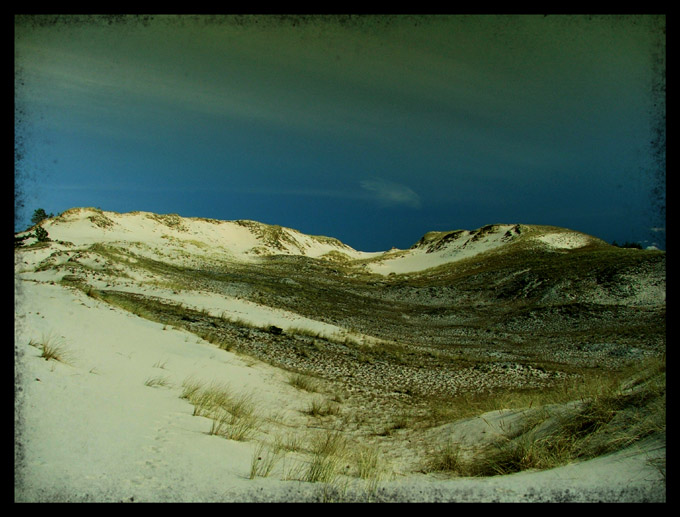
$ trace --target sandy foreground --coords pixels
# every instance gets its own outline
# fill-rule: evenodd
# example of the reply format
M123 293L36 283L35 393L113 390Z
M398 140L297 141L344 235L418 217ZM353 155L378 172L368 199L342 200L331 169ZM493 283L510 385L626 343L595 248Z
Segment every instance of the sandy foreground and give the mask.
M269 476L249 478L257 447L256 441L235 441L207 434L211 422L207 418L192 416L193 405L180 397L182 382L188 378L224 382L238 391L251 393L261 413L286 414L288 422L295 422L312 395L290 386L286 372L212 345L187 332L148 321L63 286L17 279L15 318L16 377L15 498L17 502L87 501L182 502L299 502L333 500L324 484L292 480L284 473L302 460L293 455L280 461ZM665 479L653 461L665 457L665 445L646 441L629 450L543 472L528 472L489 478L446 478L423 474L402 475L382 482L372 492L372 500L398 502L583 501L634 502L639 501L666 502ZM30 340L46 340L64 345L65 362L45 361ZM338 500L366 500L365 481L348 482ZM162 385L148 386L151 379L163 379ZM277 314L279 325L287 316Z

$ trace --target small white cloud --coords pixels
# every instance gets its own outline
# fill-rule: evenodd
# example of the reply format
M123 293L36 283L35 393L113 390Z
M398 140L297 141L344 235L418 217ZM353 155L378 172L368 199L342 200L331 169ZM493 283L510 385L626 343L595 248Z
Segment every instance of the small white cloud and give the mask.
M419 208L421 204L420 196L407 186L382 179L361 180L360 184L363 189L372 193L375 198L385 205L389 206L402 205L414 208Z

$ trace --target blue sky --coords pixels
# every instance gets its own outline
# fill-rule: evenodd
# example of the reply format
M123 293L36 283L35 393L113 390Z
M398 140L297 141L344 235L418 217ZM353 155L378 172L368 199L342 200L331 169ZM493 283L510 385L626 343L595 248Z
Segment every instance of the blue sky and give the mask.
M139 210L227 220L248 219L295 228L307 234L333 236L363 252L408 247L430 230L475 229L490 223L550 224L582 231L609 241L665 244L665 162L659 159L658 128L665 112L665 97L658 94L665 72L665 18L649 16L434 16L206 17L52 18L22 17L15 21L16 136L19 153L15 174L17 204L15 230L24 230L37 207L56 214L79 205L121 212Z

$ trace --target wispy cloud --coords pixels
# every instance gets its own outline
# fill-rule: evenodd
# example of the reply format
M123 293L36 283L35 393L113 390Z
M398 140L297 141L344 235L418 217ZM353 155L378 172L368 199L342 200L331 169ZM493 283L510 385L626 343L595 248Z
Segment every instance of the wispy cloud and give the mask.
M321 131L364 138L379 138L381 133L374 121L384 112L373 104L371 92L356 97L350 102L333 87L324 93L328 84L336 85L335 77L315 77L306 82L302 80L318 61L312 60L288 73L289 64L265 61L269 66L252 67L251 63L269 59L265 54L247 61L238 49L220 62L213 59L210 50L202 53L195 49L176 48L176 53L184 57L180 60L170 52L125 52L131 44L109 43L110 32L95 33L89 45L81 49L53 35L48 44L40 41L19 41L18 60L26 86L19 89L19 97L27 103L55 113L66 112L69 117L41 120L42 125L53 122L62 130L65 125L85 133L106 132L107 136L130 137L130 127L153 120L160 126L171 124L181 109L186 119L208 115L213 120L256 122L267 127L282 127L299 131ZM132 138L145 137L144 132L132 131ZM168 48L179 43L168 37Z
M410 188L404 185L383 179L374 179L362 180L360 184L362 188L370 193L381 203L387 206L405 206L413 208L419 208L421 204L420 196Z

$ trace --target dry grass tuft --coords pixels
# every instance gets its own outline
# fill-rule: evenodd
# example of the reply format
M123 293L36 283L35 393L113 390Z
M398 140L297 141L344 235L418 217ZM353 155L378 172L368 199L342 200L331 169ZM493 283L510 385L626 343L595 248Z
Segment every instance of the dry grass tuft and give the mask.
M328 430L324 433L315 437L312 441L312 459L302 480L308 482L335 483L341 474L346 463L345 455L347 450L348 445L346 439L340 432Z
M192 378L187 378L183 383L183 389L181 397L187 399L194 407L193 415L206 417L212 420L209 434L215 435L234 440L244 441L252 437L259 427L259 420L256 413L252 393L234 393L227 385L215 382L207 384Z
M288 381L290 385L298 389L310 392L318 392L320 388L319 387L318 383L309 377L301 374L295 374L290 377Z
M38 348L41 352L40 357L45 359L46 361L53 360L66 364L70 364L70 353L61 338L56 338L50 334L51 335L43 335L40 340L30 340L28 345Z
M315 398L310 403L306 411L310 416L318 417L322 417L340 414L340 405L336 403L326 400Z
M145 386L152 387L167 387L172 386L170 382L166 377L160 376L152 377L147 379L144 383Z
M254 479L256 477L268 477L276 465L283 456L282 449L278 446L275 445L273 448L261 443L254 450L251 464L250 479Z

